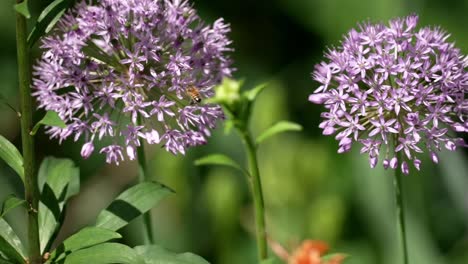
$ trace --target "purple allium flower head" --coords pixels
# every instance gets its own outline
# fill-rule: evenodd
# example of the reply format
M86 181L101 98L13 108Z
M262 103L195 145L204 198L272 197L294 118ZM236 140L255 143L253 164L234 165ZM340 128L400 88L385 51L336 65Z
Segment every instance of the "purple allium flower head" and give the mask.
M468 57L464 55L453 44L447 41L449 35L439 28L426 27L416 30L418 16L412 15L405 18L398 18L390 21L389 25L365 23L359 26L359 30L352 30L347 34L339 47L329 49L325 56L327 60L316 65L312 77L321 84L309 98L312 103L324 105L327 111L321 114L324 120L319 126L325 135L336 134L336 139L340 142L338 152L342 153L350 150L354 141L362 144L361 153L368 153L371 167L375 167L381 154L384 168L400 169L408 175L410 163L419 171L421 163L416 154L425 152L429 153L434 163L438 162L437 151L444 147L452 152L459 146L468 147L462 138L457 138L456 133L468 132ZM396 158L396 152L401 152L402 161Z
M33 84L39 107L57 112L68 124L65 129L50 127L47 133L61 141L73 134L76 141L83 136L86 142L81 151L83 157L88 158L94 150L94 141L107 139L108 144L97 151L107 154L107 162L118 163L127 157L132 160L142 139L151 144L162 144L168 152L184 154L187 147L203 144L218 120L224 117L220 106L211 104L194 104L187 91L187 87L196 87L201 99L214 96L212 88L233 71L228 53L232 51L227 34L231 28L220 18L211 25L206 25L187 1L173 0L102 0L94 5L87 5L85 0L62 17L53 33L43 39L41 47L45 51L35 67Z

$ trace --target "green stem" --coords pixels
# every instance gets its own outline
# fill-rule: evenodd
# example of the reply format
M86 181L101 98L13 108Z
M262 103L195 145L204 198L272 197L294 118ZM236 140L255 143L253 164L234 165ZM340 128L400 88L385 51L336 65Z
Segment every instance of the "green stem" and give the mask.
M263 260L267 259L267 245L265 227L264 202L262 190L261 182L256 153L256 147L249 132L245 129L240 131L241 133L244 145L245 145L248 158L251 186L252 184L252 194L254 203L255 211L256 234L258 255L259 261L260 262Z
M139 178L139 182L143 182L147 180L147 167L145 151L144 145L144 141L140 141L140 145L137 149L137 158L139 166L139 170L138 172ZM149 245L154 243L154 235L151 216L151 210L143 215L143 226L144 240L146 245ZM138 116L138 124L142 124L141 118L142 117Z
M16 31L17 53L18 69L19 87L20 101L21 123L22 150L25 181L25 198L29 205L28 218L28 252L30 264L38 264L42 262L40 247L38 225L38 219L37 208L38 210L39 192L36 174L34 148L34 141L33 137L30 133L32 128L32 105L31 90L30 86L31 82L31 73L30 54L27 43L27 25L26 18L22 15L16 12ZM23 2L23 0L17 0L17 4Z
M400 232L400 240L402 245L403 259L404 259L403 264L409 264L408 257L407 242L405 222L405 217L404 196L402 184L402 179L403 175L400 168L396 168L395 171L394 183L395 193L395 198L397 213L397 218L398 228ZM396 154L399 163L403 162L403 156L401 152L397 152Z

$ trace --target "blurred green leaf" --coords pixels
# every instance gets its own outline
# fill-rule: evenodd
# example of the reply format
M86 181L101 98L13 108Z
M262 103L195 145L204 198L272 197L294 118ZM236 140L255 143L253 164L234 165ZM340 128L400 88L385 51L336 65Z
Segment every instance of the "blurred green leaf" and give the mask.
M4 259L3 259L0 255L0 264L15 264L9 261Z
M11 210L26 203L26 201L18 198L13 194L7 196L3 203L1 212L0 213L0 218L4 216Z
M142 256L146 264L210 264L201 257L191 253L187 253L177 254L169 251L157 245L149 245L147 246L139 246L135 247L135 251L141 256Z
M300 131L302 130L302 126L298 124L292 122L286 121L279 121L279 122L275 124L262 133L261 135L256 138L256 144L258 145L260 144L267 139L277 134L289 131Z
M78 192L79 188L79 170L70 159L60 159L52 157L47 157L42 163L39 169L38 179L41 196L38 213L41 251L42 252L50 246L58 232L60 226L64 219L64 214L63 214L65 203L70 197Z
M41 127L41 125L49 126L53 126L62 128L66 128L66 124L65 123L59 116L57 112L53 111L47 111L44 117L35 125L30 133L31 135L35 135L40 127Z
M268 259L261 261L260 264L276 264L281 263L274 258L268 258Z
M148 211L169 194L175 192L163 185L155 182L143 182L132 187L126 190L122 193L110 204L108 208L100 213L97 218L96 226L115 231L127 225L129 222Z
M451 197L457 207L459 211L463 213L467 224L468 222L468 208L467 199L468 179L466 173L468 170L468 166L461 152L452 152L446 151L440 157L440 166L442 170L443 174L443 179L446 183L447 187L449 191L448 193Z
M0 158L4 160L21 178L24 184L24 175L23 160L22 156L15 146L9 141L4 137L0 134Z
M2 218L0 218L0 251L10 260L19 263L23 263L26 258L25 250L20 240L16 234L7 222Z
M131 248L125 245L117 243L104 243L98 245L76 251L67 256L65 260L64 264L83 264L87 263L98 264L118 263L125 264L144 264L143 259Z
M26 18L29 19L31 17L28 6L28 0L25 0L22 2L14 5L14 8L15 10Z
M230 133L232 130L235 124L233 120L232 120L229 119L224 122L224 132L226 135Z
M265 83L258 85L252 89L249 90L244 92L243 95L250 101L254 101L259 94L266 88L267 84L268 83Z
M46 7L39 16L37 21L28 38L28 43L31 48L39 38L50 31L56 23L64 13L75 1L73 0L55 0Z
M231 167L236 169L246 174L247 175L249 175L249 173L228 156L221 154L212 154L207 156L206 156L197 160L194 162L196 166L209 165L218 165Z
M342 259L342 262L339 263L346 263L347 259L349 259L349 255L345 254L335 253L333 254L328 254L322 257L322 260L325 261L331 261L333 259Z
M86 248L93 246L115 239L121 238L121 235L115 232L110 230L97 227L85 227L78 232L69 237L52 252L49 259L50 262L57 262L61 260L71 253L81 249Z

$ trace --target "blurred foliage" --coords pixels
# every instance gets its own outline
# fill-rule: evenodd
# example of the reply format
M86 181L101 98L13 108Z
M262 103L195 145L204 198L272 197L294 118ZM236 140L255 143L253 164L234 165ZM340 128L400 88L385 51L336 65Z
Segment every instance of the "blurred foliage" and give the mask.
M337 144L333 138L321 136L318 128L320 108L307 102L307 95L312 92L316 84L309 78L314 64L319 62L327 46L337 45L343 34L360 21L381 21L415 12L419 14L421 25L440 25L452 34L451 38L464 53L468 53L468 33L466 28L468 0L313 0L233 1L195 0L194 4L204 18L211 21L221 16L231 23L235 51L233 55L238 70L234 76L246 79L246 87L265 82L270 83L259 98L252 121L253 133L257 135L278 120L291 120L304 125L303 133L283 134L268 141L259 149L267 212L267 229L271 238L292 250L304 239L323 239L331 245L331 252L342 252L350 255L348 264L398 264L391 175L379 169L369 169L366 158L360 155L356 149L351 154L341 155L336 154ZM192 251L205 257L213 263L229 264L252 263L255 258L255 244L250 231L252 227L252 207L247 184L240 173L226 168L193 166L193 160L211 153L222 152L241 162L245 162L239 138L234 132L225 136L221 126L209 141L208 145L191 150L186 156L173 156L158 148L149 149L150 170L154 178L175 189L177 193L164 201L152 212L157 223L157 239L160 244L176 251ZM410 239L410 258L412 264L457 264L468 263L468 196L467 151L441 155L441 164L437 166L425 161L421 172L405 178ZM48 139L40 129L36 146L41 159L47 155L72 158L81 168L82 194L73 199L65 220L65 227L58 237L65 237L94 220L99 212L127 185L136 180L137 164L128 162L118 167L106 165L102 156L96 155L87 160L82 160L79 155L82 142L66 142L62 145ZM0 30L2 37L0 44L0 96L17 108L14 20L13 0L2 0L0 4ZM15 113L8 106L0 105L0 134L13 141L19 147L19 123ZM21 196L21 181L6 164L0 162L0 200L12 192ZM141 243L140 228L136 223L123 230L124 242L133 246ZM31 14L34 19L51 0L30 1ZM14 228L24 224L25 215L13 211L7 218ZM35 120L40 119L44 113L38 112ZM34 56L40 53L36 47Z

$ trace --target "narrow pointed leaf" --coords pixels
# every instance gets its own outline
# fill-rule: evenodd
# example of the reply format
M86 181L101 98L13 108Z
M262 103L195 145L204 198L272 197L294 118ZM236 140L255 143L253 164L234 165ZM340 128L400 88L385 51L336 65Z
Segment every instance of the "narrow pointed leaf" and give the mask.
M121 238L121 235L113 231L106 229L95 227L87 227L82 229L68 238L53 251L52 251L49 259L53 262L57 262L63 259L69 254L78 250L86 248L100 244L115 239Z
M0 218L0 251L8 258L13 262L23 263L26 258L25 250L20 240L16 234L7 222L2 218Z
M70 159L59 159L51 157L47 157L42 163L39 170L38 179L41 195L38 214L41 252L43 253L45 248L48 248L54 239L64 218L63 212L65 203L72 194L76 193L76 181L79 180L79 170ZM74 188L73 192L69 191Z
M35 135L40 127L43 125L46 126L53 126L62 128L66 128L66 124L65 123L59 116L57 112L53 111L47 111L45 115L33 128L31 132L31 135Z
M221 154L213 154L206 156L195 161L195 165L199 166L206 165L219 165L231 167L236 169L248 175L248 172L244 169L228 156Z
M26 202L25 200L17 198L14 194L7 196L3 203L2 208L0 212L0 218L5 216L10 210L12 210L17 207L25 204Z
M49 32L67 9L76 1L73 0L55 0L46 7L39 16L37 21L28 38L28 43L31 48L40 37Z
M210 264L201 257L191 253L187 253L177 254L169 251L157 245L149 245L147 246L139 246L135 247L136 253L140 255L144 260L146 264Z
M31 17L28 6L28 0L25 0L22 2L14 5L14 8L16 11L17 12L24 16L25 18L29 19Z
M0 158L2 159L19 175L23 182L24 182L24 174L23 159L20 153L14 145L4 137L0 134Z
M89 263L96 264L109 264L113 263L128 264L144 264L144 262L140 256L131 248L125 245L116 243L105 243L76 251L67 256L63 264L85 264Z
M286 121L280 121L269 128L265 131L259 136L258 136L256 140L256 144L258 145L267 139L277 134L289 131L301 131L303 127L298 124L292 122Z
M265 83L258 85L252 89L249 90L244 92L244 96L250 101L254 101L259 94L266 88L267 84L268 83Z
M96 225L98 227L104 228L115 231L127 225L132 220L148 211L169 194L174 192L171 189L161 184L154 182L143 182L132 187L126 190L122 193L103 211L98 215Z

